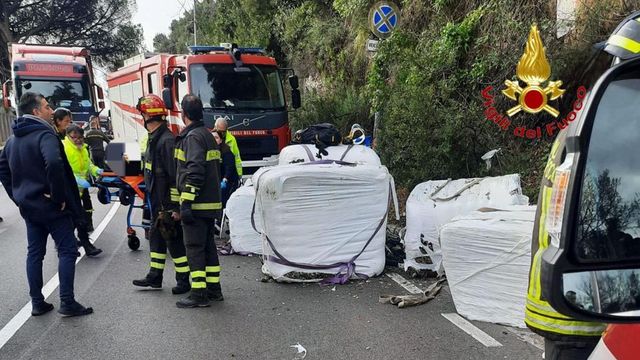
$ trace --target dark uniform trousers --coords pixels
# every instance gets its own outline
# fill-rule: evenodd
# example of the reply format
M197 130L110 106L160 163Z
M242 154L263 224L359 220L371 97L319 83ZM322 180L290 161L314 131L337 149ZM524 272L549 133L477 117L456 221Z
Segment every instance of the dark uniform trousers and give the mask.
M164 269L168 250L173 260L177 278L181 274L188 274L189 270L183 238L183 233L179 222L174 222L175 232L171 231L173 236L167 239L163 236L157 220L158 214L155 214L149 234L150 248L150 267L161 273Z
M220 265L216 247L214 240L214 223L212 219L199 217L195 217L195 223L183 224L183 229L185 240L186 253L191 271L192 283L192 289L201 289L220 290Z

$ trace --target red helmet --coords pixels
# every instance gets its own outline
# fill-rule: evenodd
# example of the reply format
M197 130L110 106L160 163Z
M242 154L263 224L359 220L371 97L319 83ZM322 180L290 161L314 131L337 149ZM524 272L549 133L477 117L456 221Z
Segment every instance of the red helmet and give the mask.
M156 95L152 94L149 94L139 98L136 108L139 111L143 114L146 114L151 117L160 116L167 116L168 112L162 99Z

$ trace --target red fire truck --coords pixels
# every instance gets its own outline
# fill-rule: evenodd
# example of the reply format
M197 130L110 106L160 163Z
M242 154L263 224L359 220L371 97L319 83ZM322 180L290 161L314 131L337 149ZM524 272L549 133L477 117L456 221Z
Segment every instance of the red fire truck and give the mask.
M140 55L127 61L126 66L107 76L113 129L115 141L130 142L140 141L146 134L142 119L135 106L139 97L151 93L161 96L169 109L169 124L176 134L184 125L180 116L181 112L180 101L184 95L191 93L200 97L204 107L204 123L209 128L213 128L215 120L219 117L227 118L229 129L236 137L243 162L259 160L276 154L290 142L291 136L288 121L288 114L281 76L288 74L291 88L291 105L294 109L300 106L300 95L297 76L292 74L292 70L279 68L274 58L265 55L264 50L257 48L240 48L233 44L222 44L222 46L192 46L188 55Z
M90 54L87 49L79 47L68 47L41 45L12 44L10 52L12 77L3 84L3 102L5 107L11 107L11 99L16 104L21 95L26 92L40 93L46 97L52 108L61 107L68 108L73 114L73 120L80 123L88 121L90 115L104 108L103 93L101 88L95 84Z

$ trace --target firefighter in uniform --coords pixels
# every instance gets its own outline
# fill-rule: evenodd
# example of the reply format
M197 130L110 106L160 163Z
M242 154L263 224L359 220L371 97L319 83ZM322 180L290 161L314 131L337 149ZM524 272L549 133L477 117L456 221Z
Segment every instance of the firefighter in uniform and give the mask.
M541 258L550 241L545 223L547 211L550 204L552 188L555 177L555 169L562 163L566 154L565 147L567 130L562 130L553 145L545 170L540 191L533 237L531 266L525 316L525 321L528 327L545 338L545 359L586 359L591 353L604 329L603 324L575 320L555 311L543 297L541 289ZM636 12L622 21L609 38L603 45L602 50L614 56L613 65L626 60L640 56L640 12ZM569 126L577 126L573 123Z
M150 269L145 278L132 281L135 286L156 288L161 288L168 248L174 263L177 285L171 289L173 294L184 294L190 290L189 277L189 269L179 221L178 204L179 199L177 190L175 186L176 174L175 162L173 158L175 139L166 122L167 111L163 102L158 96L151 94L140 98L137 105L137 109L142 114L145 127L149 134L144 157L144 178L147 196L150 200L151 228L149 232L150 250Z
M220 266L214 239L214 219L218 217L222 209L220 195L220 152L218 146L210 132L204 127L202 102L197 96L188 94L181 100L182 118L186 126L176 139L175 155L177 166L177 187L180 194L180 215L182 222L185 246L192 279L190 296L177 302L177 307L184 308L205 307L210 305L210 301L223 301L220 283Z

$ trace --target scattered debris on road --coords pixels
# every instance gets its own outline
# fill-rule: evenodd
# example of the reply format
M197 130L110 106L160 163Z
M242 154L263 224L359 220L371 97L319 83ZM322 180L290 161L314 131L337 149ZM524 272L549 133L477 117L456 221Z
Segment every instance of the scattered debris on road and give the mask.
M305 358L307 354L307 350L299 343L290 346L291 348L295 348L297 351L296 358L295 356L294 360L300 359L304 359Z
M446 282L446 278L443 277L438 280L427 288L424 292L418 294L400 295L381 295L379 299L379 303L387 303L391 304L396 305L400 308L402 308L419 305L426 303L435 298L436 295L438 294L442 287L444 282Z

